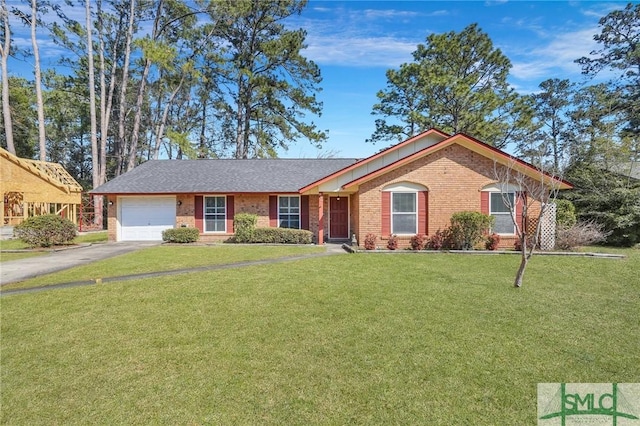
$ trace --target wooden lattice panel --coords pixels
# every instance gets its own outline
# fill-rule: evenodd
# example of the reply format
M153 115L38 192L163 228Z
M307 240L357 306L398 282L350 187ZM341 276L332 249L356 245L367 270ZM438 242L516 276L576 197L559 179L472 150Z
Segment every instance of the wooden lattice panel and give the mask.
M555 248L556 220L556 207L555 203L545 204L545 210L542 217L542 222L540 230L540 250L551 250Z
M538 248L542 250L552 250L555 246L556 222L556 204L547 204L541 220L540 232L538 240ZM533 238L537 228L538 221L538 217L526 217L526 232L528 237Z

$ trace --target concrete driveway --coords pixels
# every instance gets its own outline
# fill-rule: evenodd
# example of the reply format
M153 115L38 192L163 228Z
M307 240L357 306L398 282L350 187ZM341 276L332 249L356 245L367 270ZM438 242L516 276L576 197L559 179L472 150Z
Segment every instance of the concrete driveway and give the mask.
M0 263L0 285L21 281L31 278L81 265L135 251L144 248L160 244L160 242L119 242L117 243L109 243L88 245L51 252L43 255L12 261Z

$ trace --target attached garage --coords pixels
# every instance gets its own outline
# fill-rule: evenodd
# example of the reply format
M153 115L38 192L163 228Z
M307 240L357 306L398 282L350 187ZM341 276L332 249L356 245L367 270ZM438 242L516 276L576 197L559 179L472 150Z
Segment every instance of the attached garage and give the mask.
M174 227L176 219L176 197L122 197L118 199L119 213L119 230L118 241L157 241L162 240L162 231Z

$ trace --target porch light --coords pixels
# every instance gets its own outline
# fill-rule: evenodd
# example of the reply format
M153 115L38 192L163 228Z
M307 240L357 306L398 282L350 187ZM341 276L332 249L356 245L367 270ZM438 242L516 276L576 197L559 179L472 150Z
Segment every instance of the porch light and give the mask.
M178 200L177 203L178 206L181 206L182 205L182 201L180 200Z
M108 205L111 206L113 205L113 201L108 201Z

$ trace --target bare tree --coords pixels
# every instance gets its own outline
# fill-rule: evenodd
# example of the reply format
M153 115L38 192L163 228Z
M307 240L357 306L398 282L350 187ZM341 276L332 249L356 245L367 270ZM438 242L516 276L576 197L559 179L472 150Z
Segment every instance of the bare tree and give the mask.
M552 206L560 190L573 187L558 175L548 172L543 169L538 169L512 158L507 164L500 164L494 161L494 174L500 188L504 205L509 209L511 218L514 225L521 256L521 261L514 280L514 286L518 288L522 286L524 274L529 261L540 244L542 226L547 215L552 212Z
M44 115L44 104L42 92L42 88L41 67L39 49L37 41L37 15L38 9L37 4L37 0L31 0L31 17L30 21L32 43L34 58L35 86L38 121L39 137L39 157L41 161L47 161L46 148L45 118Z
M97 25L99 44L99 71L100 93L100 139L98 142L98 158L97 165L98 169L97 180L93 182L94 188L106 182L106 167L107 169L106 153L108 141L108 133L115 89L117 61L115 59L117 50L119 34L116 36L116 40L113 44L113 58L110 73L110 82L108 91L106 85L105 44L104 38L105 36L104 19L102 5L102 0L97 0ZM96 212L102 212L104 207L104 197L100 195L94 197L94 207ZM102 225L102 214L98 214L94 221L98 225ZM96 167L96 162L94 162L92 167Z
M100 159L97 134L96 99L95 86L95 76L93 52L92 27L92 21L91 4L90 0L85 0L86 12L87 53L88 73L89 102L90 116L90 134L92 162L92 182L94 189L100 185ZM94 223L99 226L102 226L102 210L96 209Z
M11 41L11 35L9 23L9 15L5 0L1 0L0 5L0 13L3 23L3 33L4 39L0 45L0 61L2 77L2 105L4 125L5 135L7 146L7 150L15 156L16 152L13 137L13 132L12 121L9 98L9 82L7 64L7 60L10 53Z
M31 14L14 7L11 12L23 21L22 22L30 27L31 42L33 51L34 65L34 82L36 97L36 106L38 127L39 159L42 161L47 161L46 132L42 83L40 53L37 38L37 27L40 22L38 18L38 13L47 10L47 4L38 5L38 0L30 0Z

